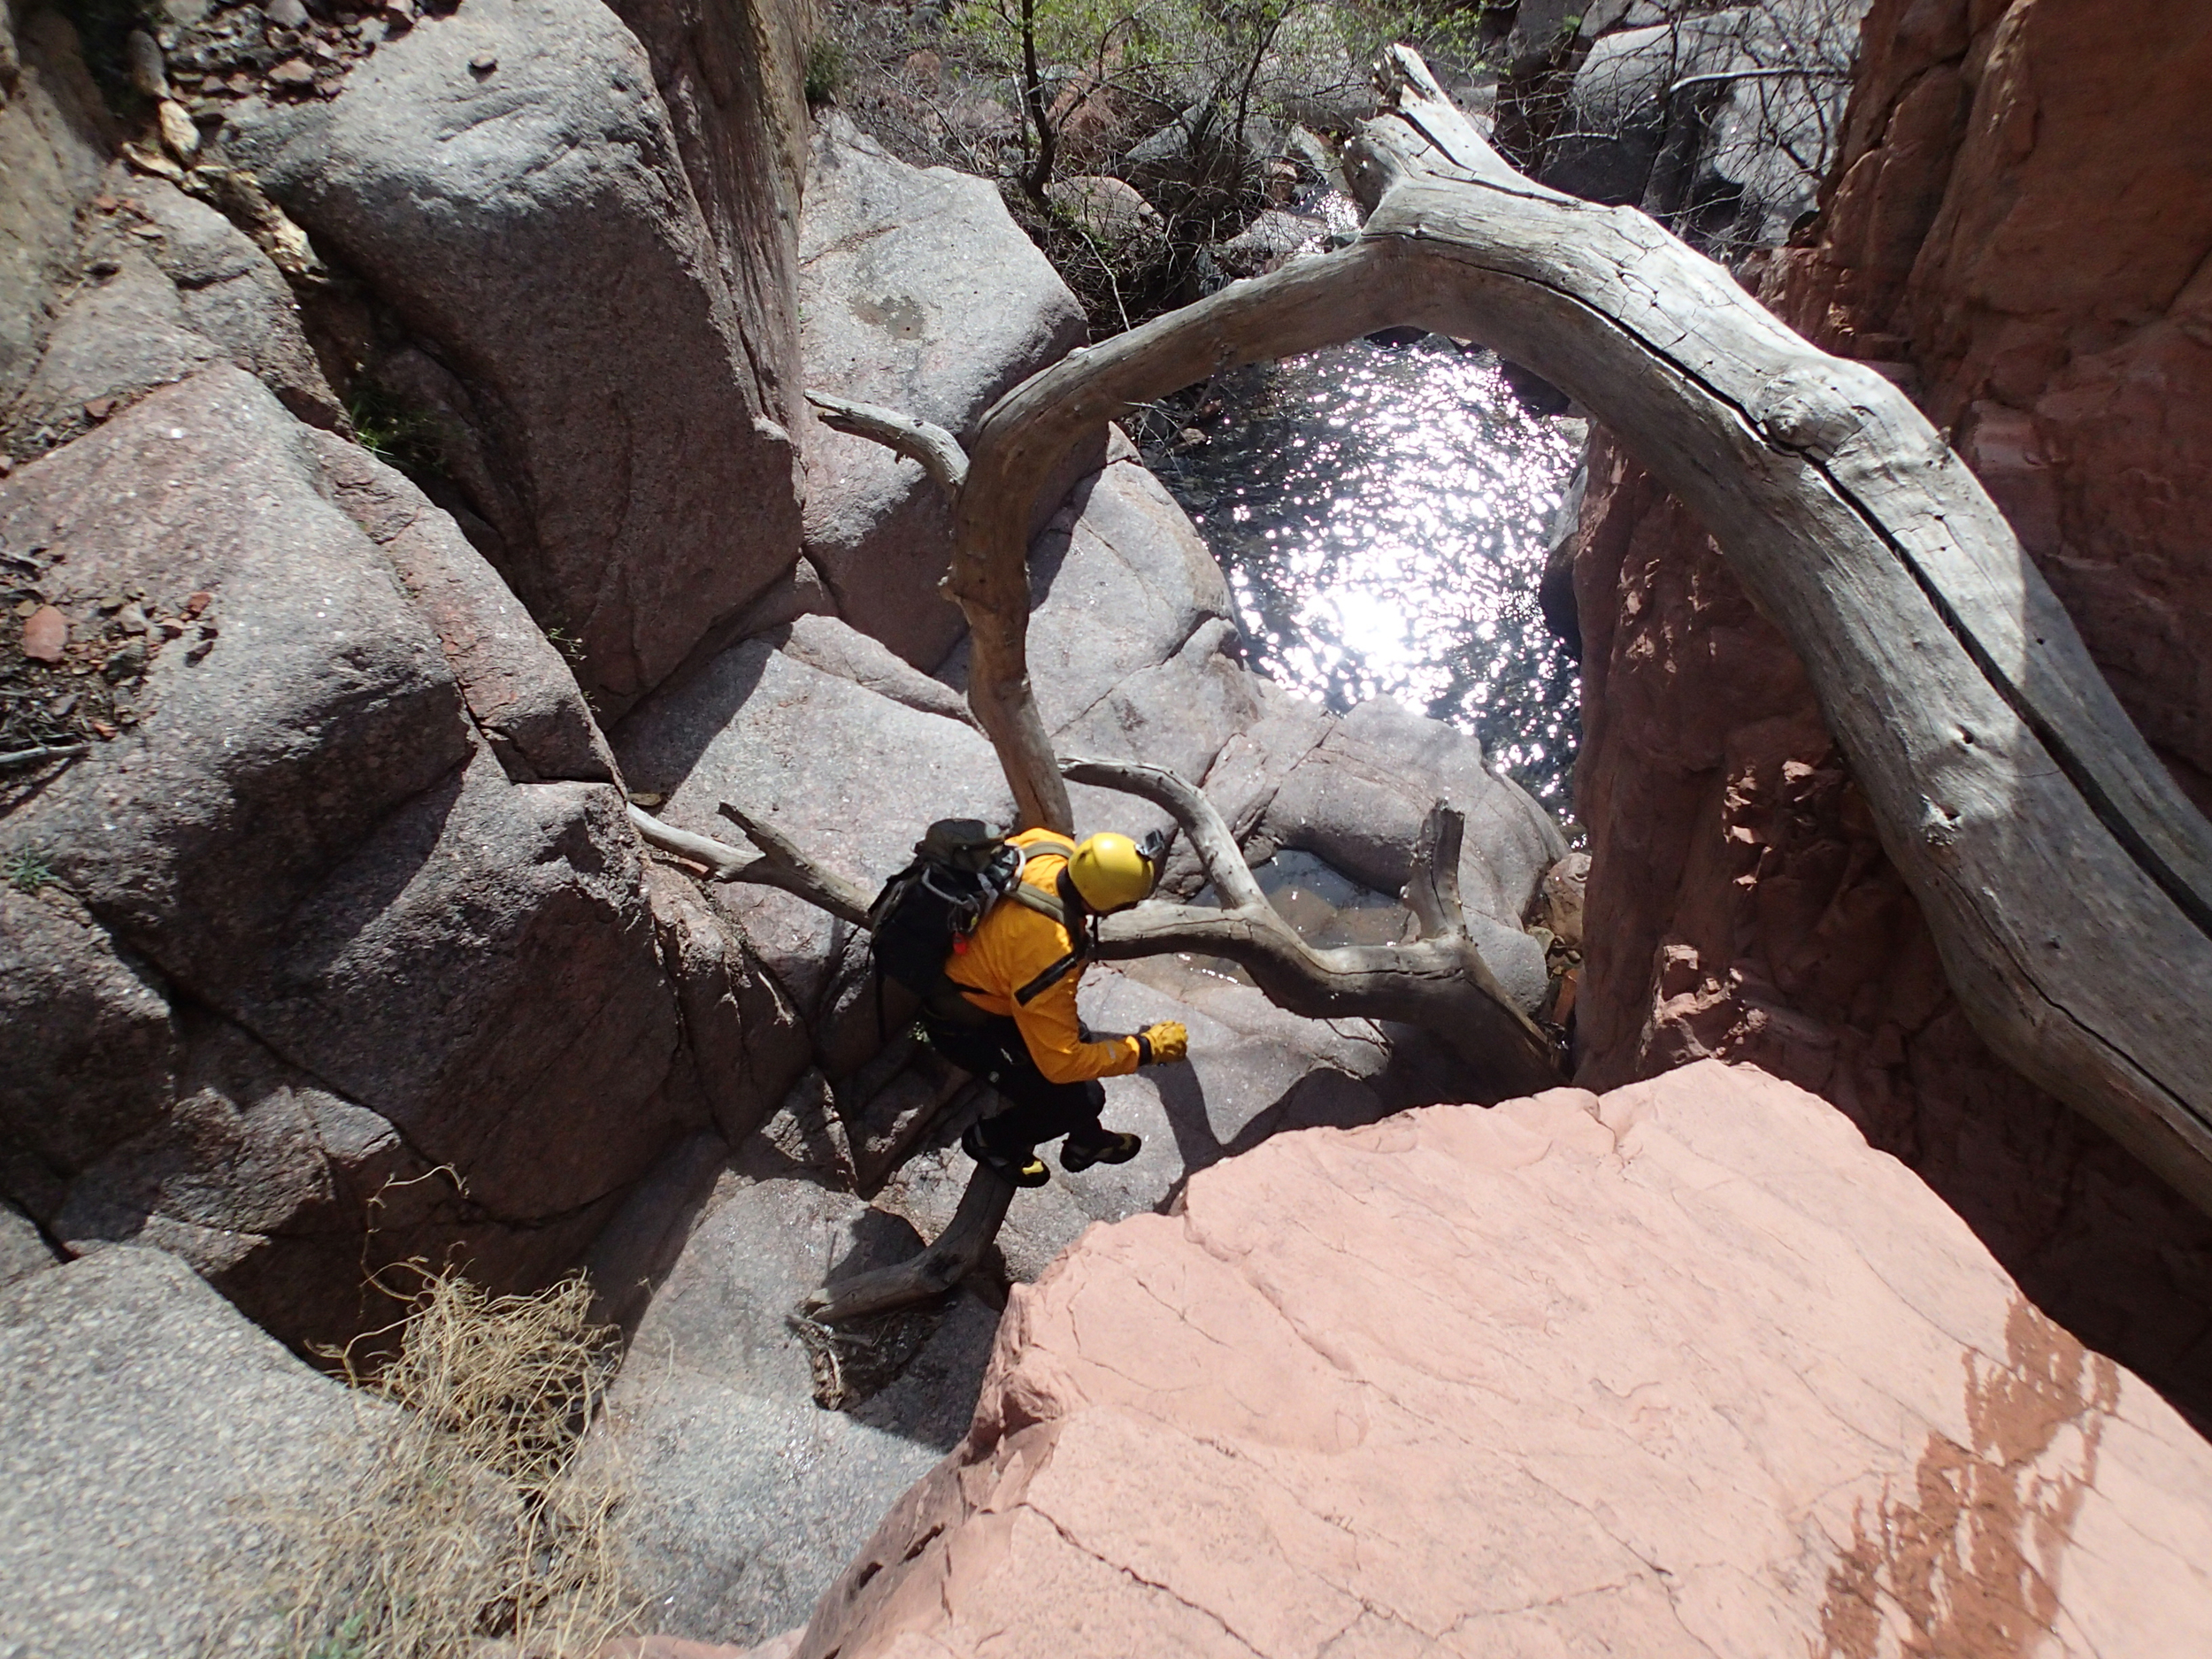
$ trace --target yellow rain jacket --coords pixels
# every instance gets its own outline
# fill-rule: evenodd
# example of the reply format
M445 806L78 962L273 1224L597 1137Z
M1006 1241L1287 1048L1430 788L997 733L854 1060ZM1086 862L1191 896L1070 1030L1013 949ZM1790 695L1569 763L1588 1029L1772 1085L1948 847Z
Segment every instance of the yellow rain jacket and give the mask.
M970 1003L987 1013L1013 1018L1038 1069L1051 1083L1066 1084L1134 1072L1141 1063L1136 1038L1123 1036L1094 1042L1082 1041L1077 1010L1077 987L1085 965L1081 960L1049 987L1022 1004L1015 994L1073 950L1069 932L1058 921L1010 897L996 903L946 964L946 971ZM1027 854L1021 880L1056 899L1058 878L1067 865L1066 839L1044 830L1030 830L1007 839Z

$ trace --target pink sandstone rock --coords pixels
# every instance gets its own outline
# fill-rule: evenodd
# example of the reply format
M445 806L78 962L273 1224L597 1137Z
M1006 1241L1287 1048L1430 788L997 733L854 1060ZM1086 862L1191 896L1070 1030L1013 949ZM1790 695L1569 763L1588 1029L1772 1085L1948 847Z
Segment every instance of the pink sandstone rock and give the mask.
M1032 1287L1016 1287L969 1438L899 1503L821 1604L794 1659L937 1659L962 1655L1594 1654L1866 1659L1878 1654L2177 1655L2199 1651L2212 1621L2212 1450L2151 1389L2040 1316L1950 1210L1824 1102L1751 1069L1706 1062L1603 1097L1566 1089L1492 1109L1432 1107L1361 1129L1286 1134L1193 1179L1183 1211L1094 1228Z
M49 603L34 611L22 625L20 648L25 657L45 664L57 664L64 659L69 632L67 620L59 610Z

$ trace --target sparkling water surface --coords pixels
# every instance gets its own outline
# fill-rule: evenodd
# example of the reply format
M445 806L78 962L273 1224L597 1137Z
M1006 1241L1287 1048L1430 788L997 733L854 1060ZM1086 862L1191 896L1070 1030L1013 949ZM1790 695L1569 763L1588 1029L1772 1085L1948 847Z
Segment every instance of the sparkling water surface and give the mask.
M1578 737L1579 680L1576 665L1547 631L1536 603L1549 531L1578 456L1581 423L1529 417L1511 395L1494 356L1434 335L1394 348L1363 341L1219 376L1201 396L1190 426L1206 436L1159 444L1147 457L1192 518L1229 576L1256 669L1340 710L1378 693L1475 733L1494 769L1512 775L1564 821L1571 807L1569 780Z

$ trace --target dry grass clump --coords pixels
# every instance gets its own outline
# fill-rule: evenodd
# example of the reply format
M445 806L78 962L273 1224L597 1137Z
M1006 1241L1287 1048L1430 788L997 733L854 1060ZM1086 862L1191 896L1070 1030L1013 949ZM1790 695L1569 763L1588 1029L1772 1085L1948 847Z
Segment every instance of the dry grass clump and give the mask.
M375 1413L371 1448L354 1483L280 1518L287 1650L297 1659L462 1659L494 1638L532 1659L589 1654L634 1612L612 1555L608 1524L618 1491L607 1459L574 1455L619 1361L616 1332L589 1323L590 1286L580 1274L533 1296L493 1296L458 1275L419 1271L422 1281L403 1321L337 1354L354 1386L399 1410ZM356 1371L354 1351L397 1334L400 1352L365 1375Z

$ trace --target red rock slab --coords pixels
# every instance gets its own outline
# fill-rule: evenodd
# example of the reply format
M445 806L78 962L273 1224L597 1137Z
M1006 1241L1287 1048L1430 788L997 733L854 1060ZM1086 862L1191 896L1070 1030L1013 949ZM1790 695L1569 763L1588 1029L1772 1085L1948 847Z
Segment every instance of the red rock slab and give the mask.
M64 659L70 628L64 614L53 605L43 605L34 611L23 623L20 645L24 657L41 663L58 664Z
M1567 1089L1491 1109L1431 1107L1357 1130L1289 1133L1192 1179L1183 1211L1094 1228L1032 1287L1016 1287L969 1438L898 1505L817 1610L798 1659L964 1655L1617 1655L1872 1659L1876 1654L2163 1655L2198 1652L2212 1621L2212 1450L2151 1389L2038 1314L1959 1219L1831 1106L1753 1069L1705 1062L1602 1097Z

